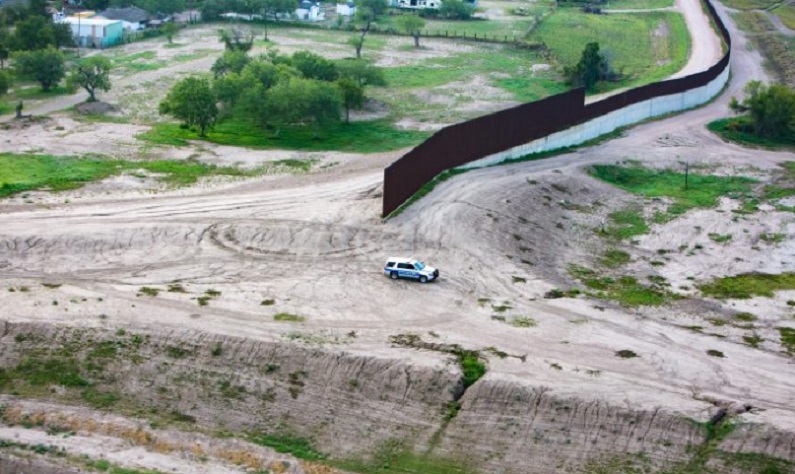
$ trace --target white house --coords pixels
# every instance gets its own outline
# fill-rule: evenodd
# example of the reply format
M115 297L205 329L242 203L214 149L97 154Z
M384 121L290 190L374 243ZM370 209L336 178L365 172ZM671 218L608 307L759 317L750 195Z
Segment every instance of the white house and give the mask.
M356 6L354 2L350 1L346 3L336 3L336 12L338 15L350 17L354 16L356 12Z
M295 15L299 20L312 21L320 21L324 20L325 16L324 12L322 11L319 3L306 0L302 0L299 4L298 8L295 11Z
M95 16L94 18L102 18L110 20L120 20L125 31L137 31L145 28L150 20L150 15L145 11L137 7L130 7L128 8L109 8Z
M103 48L116 45L122 42L123 29L121 20L115 20L75 17L68 17L63 20L63 23L69 24L72 31L72 34L81 47L86 47Z
M441 7L442 1L440 0L397 0L396 5L398 8L409 9L424 9L428 8L433 9L437 9Z

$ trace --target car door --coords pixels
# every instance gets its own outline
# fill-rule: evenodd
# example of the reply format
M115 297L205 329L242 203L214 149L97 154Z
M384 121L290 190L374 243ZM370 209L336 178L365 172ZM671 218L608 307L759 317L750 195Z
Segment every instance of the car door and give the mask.
M399 263L398 265L399 271L399 275L404 278L417 278L417 273L413 265L409 263Z

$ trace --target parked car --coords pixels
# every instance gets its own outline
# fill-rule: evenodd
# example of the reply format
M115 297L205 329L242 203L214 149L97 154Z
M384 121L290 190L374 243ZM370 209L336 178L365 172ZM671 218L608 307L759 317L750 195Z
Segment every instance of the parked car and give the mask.
M385 262L384 274L394 280L400 278L409 278L417 280L424 283L438 279L439 275L439 271L435 268L426 265L418 260L409 258L391 257Z

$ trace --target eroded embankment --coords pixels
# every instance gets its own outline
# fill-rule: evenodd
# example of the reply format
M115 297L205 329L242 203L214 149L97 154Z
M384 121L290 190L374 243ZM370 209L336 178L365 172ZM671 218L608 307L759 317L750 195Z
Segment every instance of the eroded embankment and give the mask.
M435 363L418 365L396 358L368 356L294 344L257 341L192 332L149 334L131 329L110 330L0 322L0 390L19 399L46 399L57 403L86 405L187 430L247 436L257 432L277 438L306 439L340 465L361 465L377 453L413 452L428 459L452 460L467 468L456 472L551 473L556 472L587 472L594 463L624 456L657 468L672 463L690 464L699 455L698 466L719 464L724 451L747 451L753 455L795 461L795 435L756 425L735 425L732 431L724 418L719 426L701 423L678 416L674 407L648 411L608 405L599 401L562 398L531 382L505 382L496 375L484 377L462 392L465 380L451 355L441 352ZM754 472L730 465L719 472ZM461 409L450 411L450 403L457 400Z

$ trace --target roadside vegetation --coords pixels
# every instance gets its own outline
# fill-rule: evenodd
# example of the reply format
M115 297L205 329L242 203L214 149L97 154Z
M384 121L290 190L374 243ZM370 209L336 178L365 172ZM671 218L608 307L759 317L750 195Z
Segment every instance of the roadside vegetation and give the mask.
M795 84L795 37L789 37L780 33L763 12L753 11L743 11L732 16L738 27L748 33L749 40L760 52L765 59L765 67L782 84Z

